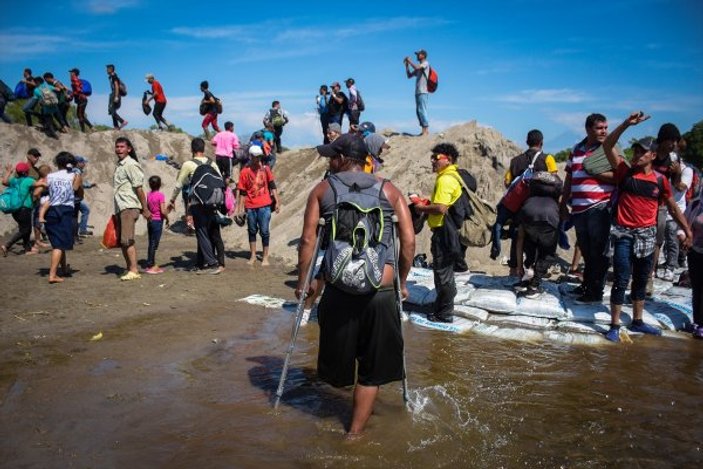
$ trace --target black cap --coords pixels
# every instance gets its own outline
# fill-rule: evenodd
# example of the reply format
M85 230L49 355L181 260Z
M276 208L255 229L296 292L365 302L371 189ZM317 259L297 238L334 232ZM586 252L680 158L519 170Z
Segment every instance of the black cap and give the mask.
M74 68L70 70L69 69L69 73L76 73L74 74L78 75L80 74L80 70L78 68Z
M334 157L342 155L347 158L351 158L364 161L368 153L365 142L359 135L351 134L344 134L338 138L333 142L329 144L317 146L316 148L319 154L324 157Z

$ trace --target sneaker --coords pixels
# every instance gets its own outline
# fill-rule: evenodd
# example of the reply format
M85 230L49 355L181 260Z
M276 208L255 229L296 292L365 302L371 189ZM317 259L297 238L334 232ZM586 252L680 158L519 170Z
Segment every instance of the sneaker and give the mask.
M311 313L311 309L304 309L300 323L300 326L305 326L308 324Z
M597 304L602 303L602 297L597 297L587 294L583 294L574 300L574 303L584 305L593 304Z
M79 232L79 236L91 236L93 235L93 231L87 230L85 231L83 231Z
M674 280L674 271L667 268L661 277L662 280L669 282L673 282Z
M703 339L703 326L694 325L692 333L692 335L694 338Z
M661 330L657 328L645 323L641 321L634 321L629 327L630 331L637 332L658 336L662 335Z
M120 277L121 282L122 281L127 281L136 280L141 278L141 274L129 271L127 273Z
M445 323L452 323L453 321L453 317L452 315L442 316L435 315L434 313L431 313L427 315L427 319L432 322Z
M513 290L517 292L523 292L527 291L530 285L530 281L528 280L522 280L512 285Z
M165 271L164 270L157 266L153 266L144 270L145 273L148 274L154 275L157 274L161 274Z
M620 326L615 326L611 325L609 330L608 331L605 335L606 339L612 342L620 342Z
M539 298L544 292L544 288L540 287L529 286L523 294L524 298L530 299L534 299Z

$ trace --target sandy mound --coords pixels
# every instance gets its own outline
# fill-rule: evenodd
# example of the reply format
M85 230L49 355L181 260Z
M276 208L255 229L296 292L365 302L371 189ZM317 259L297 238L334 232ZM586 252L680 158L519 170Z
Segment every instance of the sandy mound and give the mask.
M86 179L98 186L87 191L86 197L91 209L90 223L101 233L112 210L112 176L116 159L113 151L115 138L122 135L127 136L133 143L144 166L146 176L160 175L164 184L162 190L169 195L174 185L176 170L162 162L151 159L157 154L165 154L180 162L190 157L190 135L136 130L118 131L104 131L86 134L75 131L60 136L60 140L49 139L38 130L17 124L11 125L0 124L0 164L15 163L24 159L27 149L37 147L43 155L43 161L49 163L59 151L66 150L89 158ZM502 193L502 176L509 159L520 152L520 148L493 129L480 127L473 121L424 138L400 135L388 132L391 149L384 153L385 164L380 174L392 180L403 192L418 191L426 195L431 192L434 182L429 159L431 147L443 141L454 143L460 151L459 165L469 170L477 178L480 195L491 202L497 202ZM314 149L290 150L279 156L275 171L282 199L282 211L272 219L271 253L288 262L295 262L297 239L300 234L303 209L310 189L322 177L328 162L318 157ZM224 230L223 235L228 248L244 248L248 245L245 229L234 226ZM469 251L470 264L482 263L487 259L488 249L473 249ZM417 252L429 252L429 230L423 230L418 239ZM0 232L5 233L16 226L10 215L0 217ZM141 220L137 227L142 235L147 228ZM173 221L183 213L180 203L176 214Z

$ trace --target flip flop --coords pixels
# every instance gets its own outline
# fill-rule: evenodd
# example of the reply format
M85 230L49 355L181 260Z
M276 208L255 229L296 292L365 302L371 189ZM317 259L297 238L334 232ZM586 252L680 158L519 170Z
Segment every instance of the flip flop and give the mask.
M133 272L129 271L129 272L122 276L120 278L121 281L127 281L136 280L141 278L141 274Z

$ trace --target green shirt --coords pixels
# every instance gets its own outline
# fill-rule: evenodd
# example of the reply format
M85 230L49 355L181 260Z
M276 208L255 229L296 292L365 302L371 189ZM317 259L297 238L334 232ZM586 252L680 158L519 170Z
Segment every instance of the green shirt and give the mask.
M129 156L118 162L114 174L113 181L115 214L127 209L142 209L142 205L137 193L137 189L142 187L144 183L144 175L140 164Z

